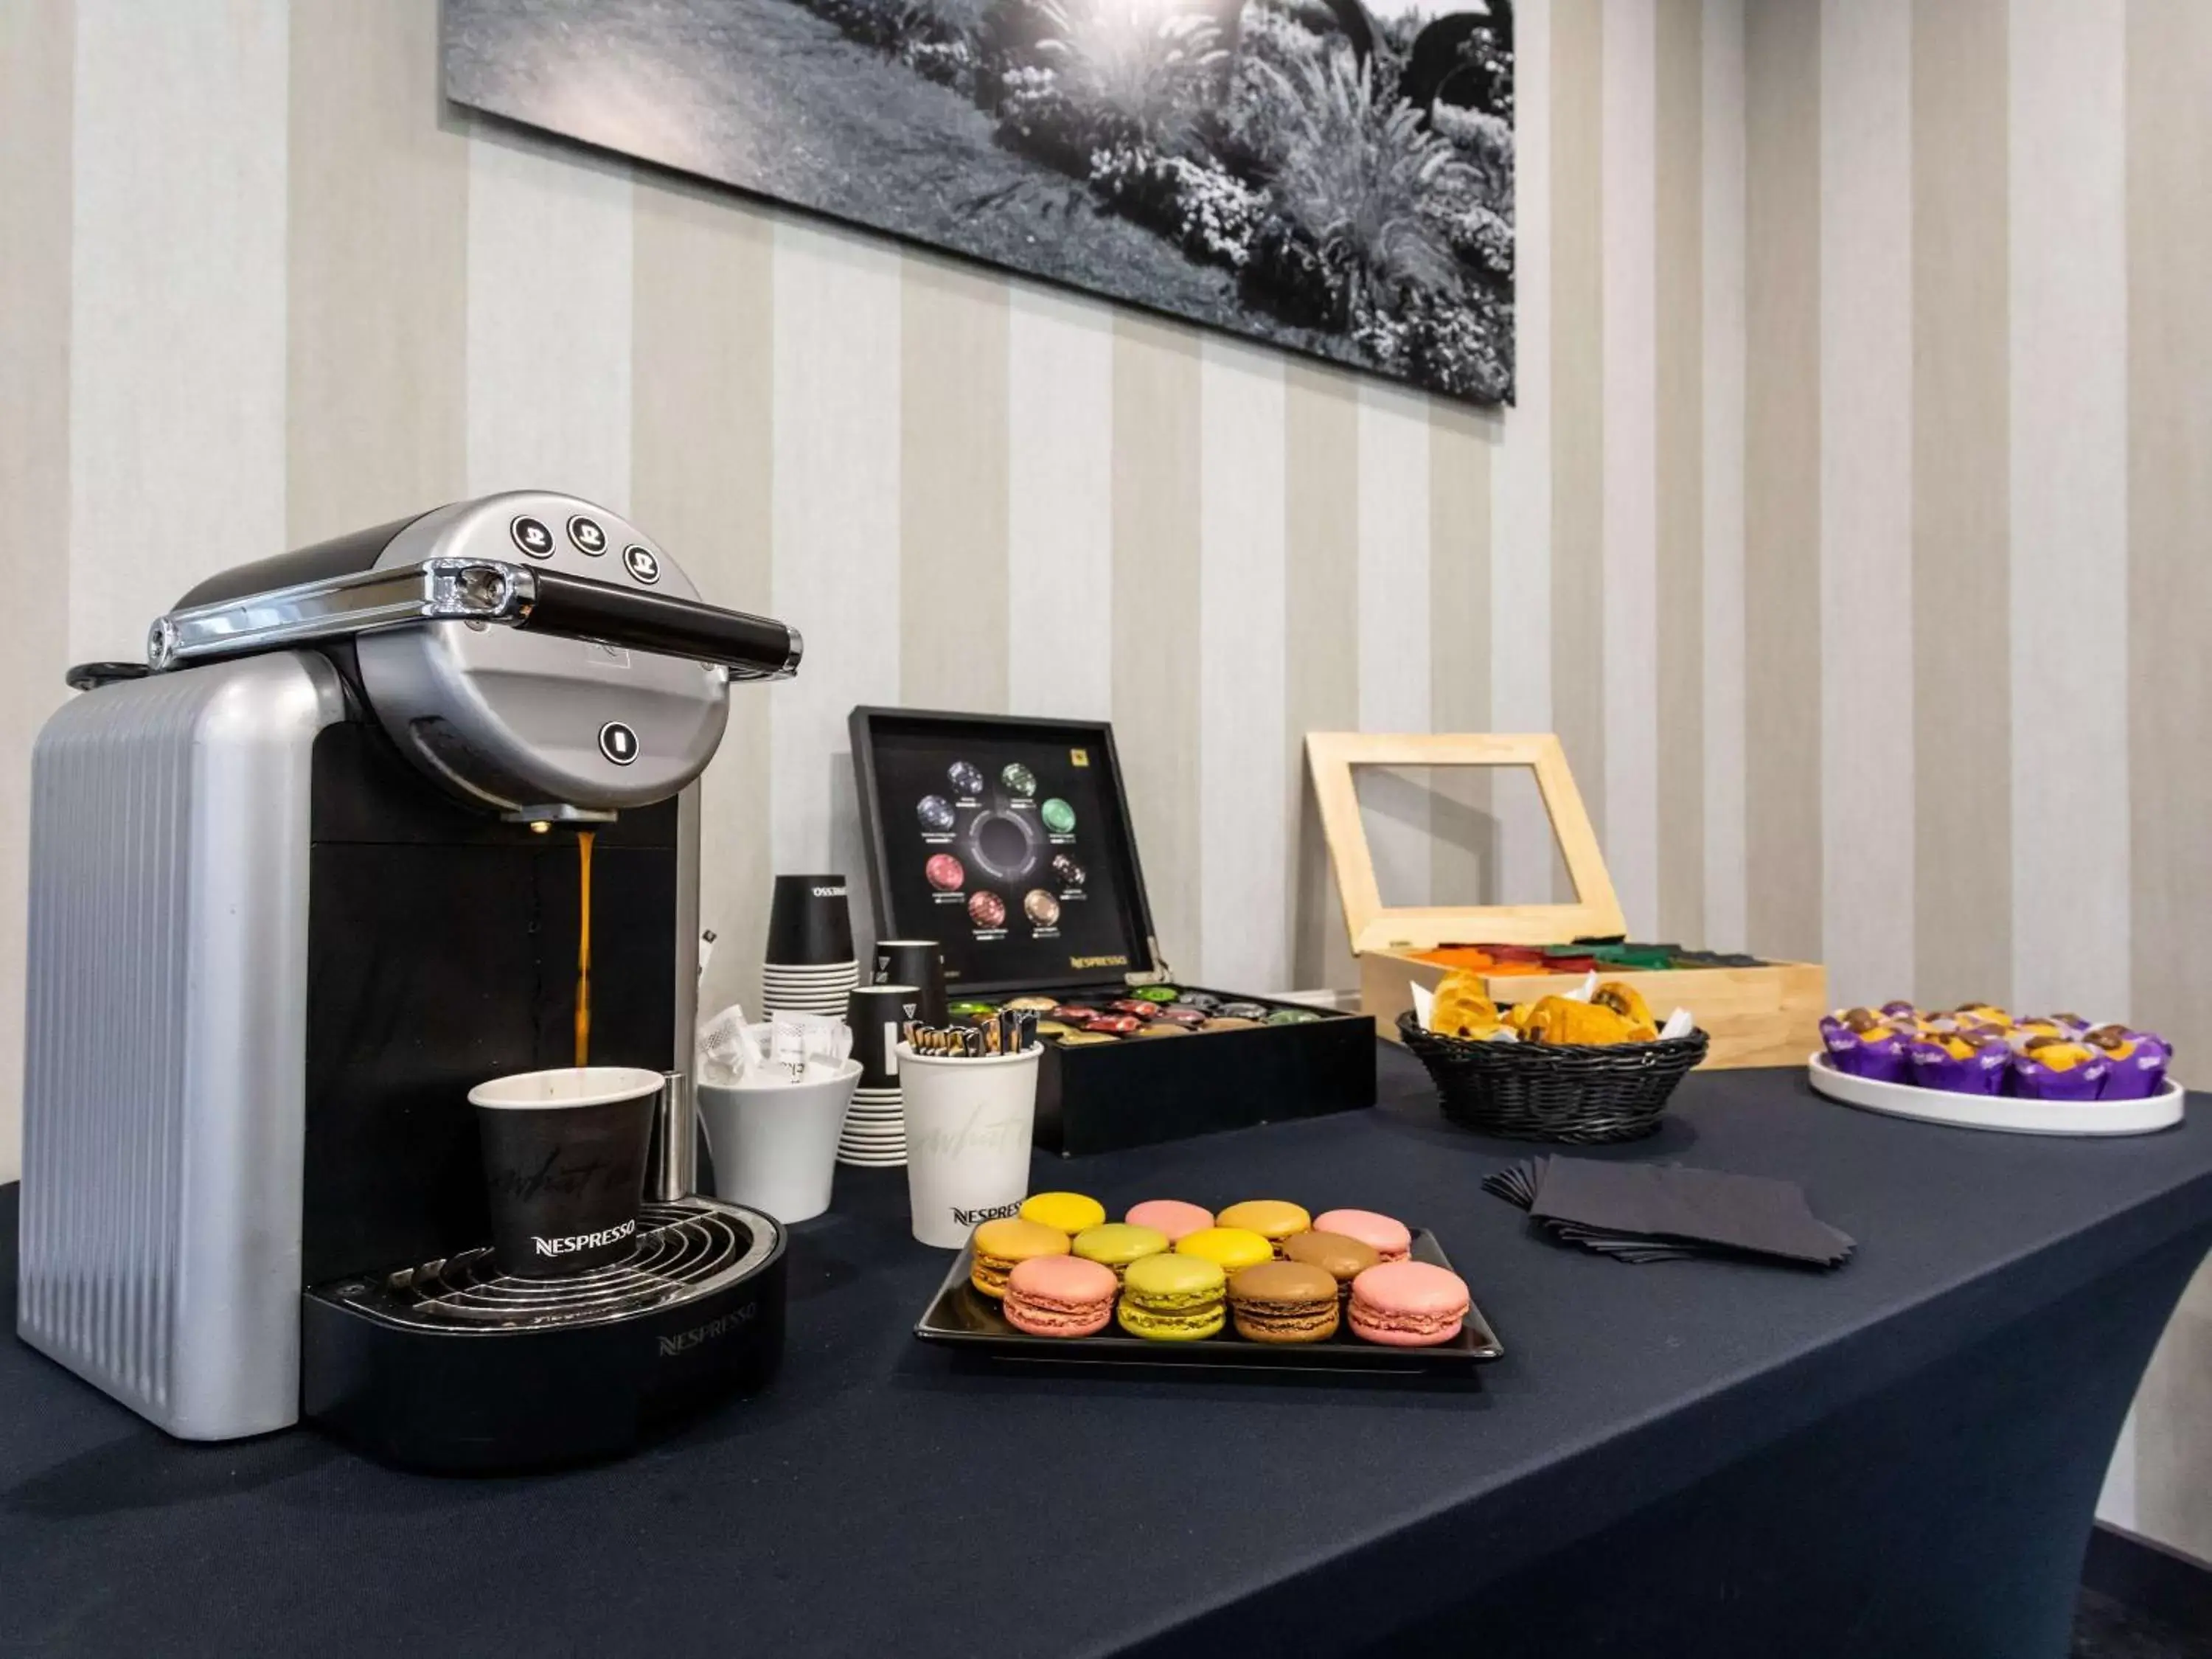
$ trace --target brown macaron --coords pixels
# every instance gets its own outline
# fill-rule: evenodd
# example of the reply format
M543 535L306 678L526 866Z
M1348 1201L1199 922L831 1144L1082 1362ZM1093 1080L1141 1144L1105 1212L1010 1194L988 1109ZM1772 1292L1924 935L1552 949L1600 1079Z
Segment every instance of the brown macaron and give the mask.
M1381 1256L1371 1246L1344 1235L1319 1231L1307 1231L1285 1239L1282 1246L1285 1260L1314 1267L1329 1273L1338 1285L1340 1296L1348 1296L1351 1282L1361 1272L1381 1262Z
M1271 1261L1244 1269L1231 1277L1228 1289L1236 1332L1251 1341L1274 1345L1317 1342L1337 1334L1340 1316L1336 1280L1320 1267L1289 1261Z

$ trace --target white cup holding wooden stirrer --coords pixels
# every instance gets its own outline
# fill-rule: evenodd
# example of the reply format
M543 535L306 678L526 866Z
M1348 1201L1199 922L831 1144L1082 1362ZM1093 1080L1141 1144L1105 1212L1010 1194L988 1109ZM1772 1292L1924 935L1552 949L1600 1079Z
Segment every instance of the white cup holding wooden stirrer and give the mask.
M1009 1054L969 1056L919 1053L902 1041L896 1048L902 1095L912 1231L917 1241L939 1249L958 1249L980 1221L1016 1212L1028 1191L1041 1045Z

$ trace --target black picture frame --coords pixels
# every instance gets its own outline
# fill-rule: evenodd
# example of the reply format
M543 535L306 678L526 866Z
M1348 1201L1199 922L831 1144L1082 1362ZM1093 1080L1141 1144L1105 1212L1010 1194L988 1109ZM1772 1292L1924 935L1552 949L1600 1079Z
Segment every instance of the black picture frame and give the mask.
M444 0L442 53L445 95L456 105L813 215L1481 406L1515 399L1514 0L1437 0L1435 14L1400 0Z
M888 816L878 771L878 739L888 733L929 734L988 747L994 737L1068 743L1093 749L1103 757L1102 794L1112 804L1114 841L1123 854L1114 871L1118 901L1126 920L1121 931L1130 962L1127 968L1054 972L1050 982L1097 988L1136 984L1164 977L1168 966L1161 958L1111 724L1105 722L858 705L848 718L876 938L921 937L922 919L892 915ZM948 991L984 998L1021 993L1041 982L1036 975L985 980L963 975L948 981Z

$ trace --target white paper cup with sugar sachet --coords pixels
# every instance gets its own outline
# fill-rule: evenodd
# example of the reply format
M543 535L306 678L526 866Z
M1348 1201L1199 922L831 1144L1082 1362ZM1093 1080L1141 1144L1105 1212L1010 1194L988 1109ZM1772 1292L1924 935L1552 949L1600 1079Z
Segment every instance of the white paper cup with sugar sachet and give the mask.
M1041 1046L1031 1046L1017 1052L980 1054L917 1053L910 1043L897 1044L898 1074L902 1088L908 1175L914 1237L934 1248L958 1249L980 1221L1016 1212L1028 1191Z

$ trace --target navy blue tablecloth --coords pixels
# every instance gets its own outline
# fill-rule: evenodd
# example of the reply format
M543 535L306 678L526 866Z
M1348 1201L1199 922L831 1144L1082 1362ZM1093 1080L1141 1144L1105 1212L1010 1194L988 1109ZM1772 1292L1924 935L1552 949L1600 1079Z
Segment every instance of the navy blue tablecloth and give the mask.
M789 1351L777 1384L624 1462L544 1477L456 1481L388 1471L306 1430L219 1447L174 1443L19 1343L0 1340L0 1651L611 1653L1010 1655L1193 1651L1992 1655L2059 1654L2099 1477L2153 1340L2212 1234L2212 1112L2160 1135L2097 1142L1971 1133L1892 1121L1821 1102L1790 1071L1693 1075L1659 1137L1599 1156L1677 1160L1802 1182L1818 1213L1862 1241L1856 1260L1833 1274L1714 1262L1629 1267L1547 1243L1477 1181L1528 1148L1467 1136L1441 1121L1417 1067L1386 1048L1379 1109L1037 1167L1037 1182L1092 1191L1115 1210L1144 1196L1268 1197L1382 1209L1436 1230L1509 1349L1477 1385L1042 1373L979 1363L915 1343L909 1332L948 1261L906 1237L902 1175L842 1170L832 1213L794 1229ZM12 1326L15 1197L0 1188L0 1295Z

